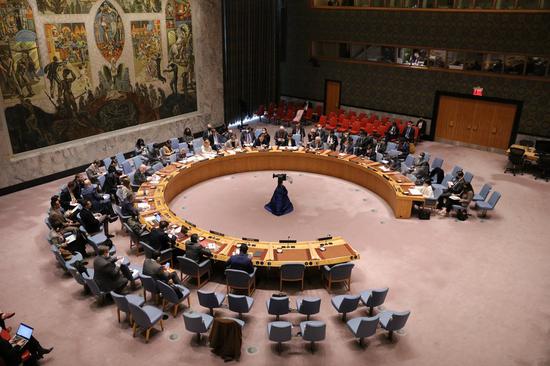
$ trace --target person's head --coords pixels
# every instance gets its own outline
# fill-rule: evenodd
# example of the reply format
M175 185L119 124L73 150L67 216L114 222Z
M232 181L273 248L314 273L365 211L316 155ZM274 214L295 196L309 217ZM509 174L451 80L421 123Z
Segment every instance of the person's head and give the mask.
M322 125L321 124L317 124L317 129L320 130L322 129Z
M464 177L464 172L461 170L460 169L457 173L457 176L459 179Z
M423 160L425 157L425 152L421 152L419 155L419 158Z
M168 227L169 223L167 221L163 220L159 222L159 227L161 230L165 230Z
M334 130L330 130L329 134L332 136L334 136L335 135L335 131Z
M208 130L212 130L213 127L212 126L209 122L207 125L207 128Z
M84 186L87 187L91 186L92 183L91 182L89 179L85 179L84 182Z
M316 136L315 141L317 144L321 143L321 137L320 136Z
M92 163L94 166L99 167L101 164L102 163L98 160L94 160Z
M141 164L139 168L139 170L141 173L145 173L147 170L147 166L145 164Z
M268 133L267 128L262 128L262 132L263 134L267 134Z
M241 243L239 250L240 254L246 254L248 250L248 246L247 245L243 243L242 245Z
M126 177L121 180L121 184L127 188L131 188L130 187L131 182L130 182L129 178Z
M424 179L423 184L423 185L427 187L427 186L431 186L431 179L428 177Z
M89 200L84 200L84 204L83 202L85 208L88 209L90 209L92 206L92 202Z
M311 128L310 132L313 134L317 131L316 130L315 128Z
M184 135L192 135L191 129L188 127L184 129Z
M210 142L207 138L206 140L203 140L203 146L208 147L210 147Z
M60 207L60 203L59 196L55 195L51 197L51 208L56 209L58 209Z
M230 140L233 141L237 140L236 139L236 135L235 134L231 134L230 136Z
M98 253L100 256L107 257L109 256L109 249L108 247L104 245L100 245L98 248Z
M197 234L192 234L190 238L191 242L196 243L198 243L199 237Z
M282 124L279 128L279 130L284 131L285 129L285 128Z
M412 121L409 120L407 123L407 124L409 127L412 126Z
M144 140L141 138L139 138L136 142L136 147L140 148L141 147L145 146Z

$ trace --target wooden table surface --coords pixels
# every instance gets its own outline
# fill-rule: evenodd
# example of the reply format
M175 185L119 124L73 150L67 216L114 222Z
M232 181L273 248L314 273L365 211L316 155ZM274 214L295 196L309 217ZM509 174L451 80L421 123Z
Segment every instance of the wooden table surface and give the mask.
M214 260L227 261L241 243L246 243L255 266L278 267L285 263L300 262L308 266L343 263L359 258L359 253L340 236L291 243L271 242L248 238L233 237L198 227L173 213L168 206L172 199L185 190L196 184L213 178L237 173L255 171L295 171L315 173L336 177L358 184L376 193L388 203L397 218L410 218L413 201L423 201L423 196L411 196L408 189L412 184L407 178L398 173L390 171L385 172L377 168L382 164L350 155L342 155L327 151L308 151L301 149L297 151L284 151L273 149L265 151L246 149L242 152L226 151L213 158L196 161L176 162L155 173L160 179L142 184L136 195L136 205L140 211L140 220L149 230L159 224L151 220L155 214L169 222L171 229L178 231L180 227L187 231L187 235L175 232L178 246L184 249L184 242L188 236L195 233L205 239L200 242L204 246L215 247L212 251Z

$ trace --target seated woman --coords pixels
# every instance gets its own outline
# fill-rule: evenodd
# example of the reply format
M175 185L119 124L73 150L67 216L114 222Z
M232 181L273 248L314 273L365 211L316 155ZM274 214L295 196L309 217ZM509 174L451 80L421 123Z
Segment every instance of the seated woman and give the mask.
M204 139L206 140L203 140L203 144L201 148L201 153L204 154L211 154L213 153L213 149L212 148L209 140L208 139Z
M424 179L422 186L419 190L422 192L423 197L429 199L433 199L434 197L433 189L431 183L432 182L428 179Z
M269 146L269 142L266 138L266 135L263 133L259 135L254 142L253 147L260 148L268 148Z
M194 138L191 129L188 127L184 129L183 138L183 142L187 143L188 148L190 152L193 152L194 151L193 142Z
M171 148L171 143L169 140L165 142L160 150L161 160L164 164L169 163L170 157L174 152Z

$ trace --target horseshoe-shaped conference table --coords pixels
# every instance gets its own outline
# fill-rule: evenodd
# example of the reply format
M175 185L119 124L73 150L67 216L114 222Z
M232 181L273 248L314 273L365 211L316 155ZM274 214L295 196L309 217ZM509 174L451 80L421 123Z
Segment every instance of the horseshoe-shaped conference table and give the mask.
M413 201L424 201L416 192L408 190L414 187L414 183L398 172L391 171L381 163L351 155L341 154L329 150L319 151L301 149L297 150L280 150L274 147L268 150L256 150L248 148L237 151L223 151L214 157L193 157L184 161L172 163L155 173L156 179L141 185L136 195L135 204L140 212L140 221L150 230L158 225L159 219L168 221L170 225L170 232L177 237L176 244L180 249L185 249L184 241L192 234L198 234L201 239L201 245L209 248L213 254L213 260L226 261L234 254L241 243L246 243L254 265L261 267L279 267L286 263L303 263L309 267L337 264L359 259L360 255L344 238L337 236L320 238L308 241L281 240L277 242L262 241L257 239L233 237L214 231L199 227L173 213L169 207L171 200L179 194L194 185L216 177L251 171L295 171L321 174L343 179L364 187L374 192L387 202L397 218L410 218Z

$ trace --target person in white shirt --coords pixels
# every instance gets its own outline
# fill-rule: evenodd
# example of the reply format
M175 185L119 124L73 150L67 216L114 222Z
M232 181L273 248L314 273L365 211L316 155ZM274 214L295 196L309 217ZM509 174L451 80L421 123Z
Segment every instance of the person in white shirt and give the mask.
M423 193L422 194L424 198L433 199L434 197L434 195L433 190L431 185L431 181L428 176L428 178L426 180L425 178L422 186L419 191Z
M212 146L211 148L210 142L207 138L206 140L203 140L203 144L201 148L201 153L204 154L211 154L213 151Z

